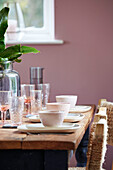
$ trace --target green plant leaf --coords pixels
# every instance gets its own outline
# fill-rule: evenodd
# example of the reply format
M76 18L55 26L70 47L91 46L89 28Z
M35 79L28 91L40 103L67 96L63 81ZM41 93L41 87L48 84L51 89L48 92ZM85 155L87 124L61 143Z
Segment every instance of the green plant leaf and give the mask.
M2 52L0 53L0 57L4 58L8 58L9 59L14 56L19 54L23 55L22 54L20 51L20 45L14 45L16 46L11 46L7 48Z
M20 63L22 60L23 59L16 59L15 62Z
M8 26L8 17L9 9L10 8L7 7L3 8L0 12L0 37L3 37L5 33Z
M5 40L4 35L8 26L8 18L9 8L6 7L4 8L0 11L0 52L1 52L5 49L5 45L4 40L4 38Z
M22 54L31 53L38 53L41 52L36 49L32 47L25 46L21 46L21 52Z
M0 52L2 52L5 48L4 36L2 37L0 37Z
M0 57L3 58L8 58L9 61L14 61L19 62L20 62L20 60L18 61L17 58L19 58L22 54L33 53L31 52L36 53L40 52L36 49L31 47L23 46L21 48L20 43L19 45L11 46L7 48L2 52L0 53Z
M14 55L8 58L9 61L14 61L19 58L22 54L16 54L18 55Z

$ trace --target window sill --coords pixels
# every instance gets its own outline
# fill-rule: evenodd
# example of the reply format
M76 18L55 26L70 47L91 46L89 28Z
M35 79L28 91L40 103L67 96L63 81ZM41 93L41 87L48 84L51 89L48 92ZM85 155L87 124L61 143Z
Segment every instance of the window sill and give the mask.
M7 45L12 44L62 44L64 43L63 40L59 40L55 39L54 33L53 31L47 32L43 27L43 30L42 31L35 29L37 30L33 29L29 30L25 29L23 32L23 30L18 32L7 32L5 38L6 43Z
M7 45L12 44L62 44L65 42L63 40L49 39L44 39L46 40L42 39L44 40L17 40L19 41L13 40L7 40L6 43Z

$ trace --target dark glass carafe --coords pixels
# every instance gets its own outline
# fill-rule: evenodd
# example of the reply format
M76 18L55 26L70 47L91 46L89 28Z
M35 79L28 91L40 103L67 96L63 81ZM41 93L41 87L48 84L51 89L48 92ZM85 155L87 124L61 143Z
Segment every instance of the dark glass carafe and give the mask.
M43 72L44 68L40 67L31 67L30 70L30 84L35 84L35 89L38 89L37 84L42 84L43 82Z

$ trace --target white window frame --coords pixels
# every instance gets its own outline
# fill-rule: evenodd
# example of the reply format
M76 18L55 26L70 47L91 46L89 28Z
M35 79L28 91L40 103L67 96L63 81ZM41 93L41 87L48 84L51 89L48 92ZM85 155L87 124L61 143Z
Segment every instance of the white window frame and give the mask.
M56 0L42 0L44 1L43 5L44 13L43 12L44 16L44 26L41 28L34 28L29 30L28 28L27 30L27 27L22 30L19 34L19 39L15 40L8 40L6 37L6 44L19 44L17 43L26 44L63 44L63 41L61 40L56 40L55 37L55 10L54 1Z

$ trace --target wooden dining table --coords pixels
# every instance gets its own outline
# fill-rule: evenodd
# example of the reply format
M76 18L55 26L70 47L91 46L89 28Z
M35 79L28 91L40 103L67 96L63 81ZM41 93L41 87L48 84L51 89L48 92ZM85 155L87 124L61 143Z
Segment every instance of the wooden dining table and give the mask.
M77 123L80 125L80 128L75 130L73 133L42 133L34 134L22 133L17 130L19 129L13 128L4 128L0 127L0 170L67 170L68 168L69 161L70 157L70 152L71 154L74 150L77 162L77 166L82 167L86 166L87 158L86 154L87 152L88 141L89 133L89 126L92 120L95 109L95 105L91 105L91 109L88 111L83 113L85 116L82 120ZM24 119L24 123L28 123L27 119Z

